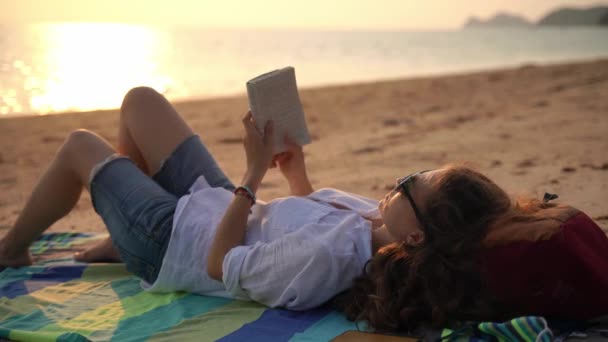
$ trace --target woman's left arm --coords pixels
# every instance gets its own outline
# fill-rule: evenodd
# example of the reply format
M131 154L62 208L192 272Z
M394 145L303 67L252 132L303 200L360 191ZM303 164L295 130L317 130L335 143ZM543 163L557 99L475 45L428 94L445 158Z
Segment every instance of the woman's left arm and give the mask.
M232 248L243 244L246 232L247 221L252 203L248 197L237 195L233 199L217 228L214 239L207 260L207 271L210 277L221 282L223 273L222 268L224 257ZM249 111L243 119L245 130L244 144L247 160L247 170L243 179L242 184L250 189L255 193L262 181L267 170L272 163L273 143L272 137L273 131L272 122L268 121L263 137L256 129L251 113Z

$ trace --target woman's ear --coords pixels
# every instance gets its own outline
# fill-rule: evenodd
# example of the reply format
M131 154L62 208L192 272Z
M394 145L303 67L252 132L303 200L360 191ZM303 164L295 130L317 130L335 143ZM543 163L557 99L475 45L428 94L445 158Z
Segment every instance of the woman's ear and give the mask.
M424 242L424 233L421 231L417 231L410 233L406 238L406 243L411 246L418 246Z

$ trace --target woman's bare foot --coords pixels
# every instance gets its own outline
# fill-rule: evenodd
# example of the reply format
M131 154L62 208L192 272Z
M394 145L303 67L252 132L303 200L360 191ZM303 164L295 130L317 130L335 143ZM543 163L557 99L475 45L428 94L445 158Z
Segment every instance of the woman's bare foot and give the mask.
M0 268L7 267L17 267L28 266L33 264L33 259L31 253L27 250L19 252L8 251L5 246L3 241L0 241Z
M121 262L121 260L118 251L114 247L110 238L109 237L92 247L81 252L74 253L74 259L78 261L90 263L97 262Z

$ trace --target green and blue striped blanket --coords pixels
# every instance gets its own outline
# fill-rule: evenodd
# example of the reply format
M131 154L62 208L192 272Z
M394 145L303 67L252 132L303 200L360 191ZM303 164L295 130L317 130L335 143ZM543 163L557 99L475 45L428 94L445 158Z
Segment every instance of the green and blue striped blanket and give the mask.
M156 294L143 291L137 278L127 272L123 264L85 264L76 262L71 258L72 252L105 237L76 233L45 234L29 248L38 260L34 266L16 269L8 268L0 272L0 338L21 341L236 341L328 341L350 330L358 330L356 325L327 306L303 312L295 312L268 308L257 303L182 293ZM446 329L425 332L425 340L460 341L550 341L552 336L543 319L538 317L523 317L502 323L481 323L474 327L475 331Z
M323 341L330 340L348 330L356 330L355 324L346 320L343 316L325 307L303 312L293 312L268 308L256 303L182 293L154 294L143 291L140 287L138 279L126 271L123 264L85 264L74 262L70 256L37 262L34 266L16 269L8 268L0 273L0 338L22 341L144 341L190 341ZM34 255L73 249L75 245L88 241L93 237L86 234L47 234L30 248Z

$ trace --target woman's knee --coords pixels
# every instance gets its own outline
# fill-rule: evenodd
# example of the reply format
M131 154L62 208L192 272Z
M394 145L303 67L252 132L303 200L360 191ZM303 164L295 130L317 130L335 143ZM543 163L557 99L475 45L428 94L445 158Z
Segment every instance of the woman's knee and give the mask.
M105 139L93 132L85 129L78 129L71 132L68 136L60 152L64 157L68 157L72 159L83 157L92 157L98 155L104 155L115 152L113 148Z
M155 102L164 100L164 96L151 87L141 86L130 89L126 94L123 99L121 107L121 111L124 115L125 112L129 112L130 109L143 107L148 106Z
M95 133L89 130L83 129L76 129L69 134L66 140L65 145L71 147L75 147L75 148L83 146L88 144L95 143L102 139Z

